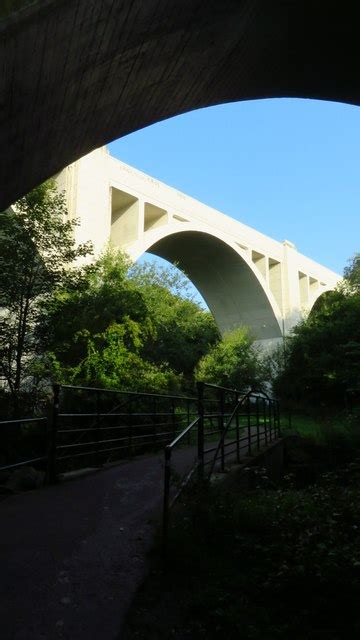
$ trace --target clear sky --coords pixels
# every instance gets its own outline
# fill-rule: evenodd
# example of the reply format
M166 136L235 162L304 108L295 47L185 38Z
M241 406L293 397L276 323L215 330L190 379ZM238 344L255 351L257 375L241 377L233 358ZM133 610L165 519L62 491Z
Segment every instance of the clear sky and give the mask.
M311 100L282 99L240 102L199 110L167 120L129 135L109 145L110 153L125 162L280 241L286 239L292 241L299 251L341 274L349 258L360 249L360 108L352 106Z

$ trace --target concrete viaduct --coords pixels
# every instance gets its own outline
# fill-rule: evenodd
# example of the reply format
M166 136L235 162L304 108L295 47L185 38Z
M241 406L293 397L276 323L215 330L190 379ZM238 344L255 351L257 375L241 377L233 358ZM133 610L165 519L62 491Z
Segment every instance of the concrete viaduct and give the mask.
M66 168L57 177L59 188L65 191L70 214L80 220L76 240L80 242L92 240L97 255L110 243L125 251L134 261L147 251L179 264L202 294L222 332L240 325L249 326L257 340L272 342L287 334L300 318L309 312L318 297L336 285L341 277L299 253L291 242L280 243L129 166L112 157L104 146Z
M3 0L0 4L0 210L5 208L33 187L91 151L118 137L155 122L197 108L233 101L288 96L360 103L359 63L360 49L358 3L353 0L234 0Z

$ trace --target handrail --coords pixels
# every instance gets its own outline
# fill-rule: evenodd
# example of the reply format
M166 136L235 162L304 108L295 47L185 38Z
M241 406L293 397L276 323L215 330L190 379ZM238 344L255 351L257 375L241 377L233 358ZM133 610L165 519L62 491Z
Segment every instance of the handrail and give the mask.
M250 392L255 395L256 394L261 394L265 396L269 401L274 402L274 398L271 398L265 390L261 389L251 389L251 391Z
M70 389L101 392L112 393L126 395L138 396L153 397L176 399L189 400L195 401L198 399L195 397L179 395L163 394L147 392L140 392L114 389L93 387L80 386L72 385L67 385L59 384L57 385L63 389Z
M184 436L188 434L191 429L198 423L200 419L199 416L193 420L194 421L187 426L184 431L180 433L172 442L167 445L166 445L165 449L169 449L171 450L182 440Z
M169 444L165 448L165 462L164 485L163 519L163 540L166 540L167 536L168 523L169 519L169 512L170 508L180 495L188 483L198 465L198 461L196 463L182 481L179 489L170 504L170 491L171 469L171 460L172 452L175 447L200 421L200 416L198 416Z
M218 454L220 450L224 443L226 435L231 424L236 414L240 408L249 397L253 394L251 390L246 394L241 399L236 405L231 415L226 424L222 433L215 451L214 457L210 469L208 479L210 479L214 469L216 462Z
M238 389L230 388L218 385L211 383L203 382L203 385L209 388L213 388L219 390L225 391L237 394L241 393L240 392Z
M0 422L0 426L6 424L18 424L25 423L38 422L42 422L47 421L47 417L41 417L37 418L25 418L19 419L5 420L1 420Z
M129 407L134 403L143 401L147 402L151 401L156 402L163 401L167 403L184 403L188 406L187 415L194 412L189 408L197 402L197 398L185 395L175 395L146 392L110 389L77 385L63 385L57 383L53 385L54 391L54 398L57 397L59 402L55 401L56 408L52 425L52 436L54 443L52 450L52 467L55 468L57 453L57 449L59 452L59 458L64 459L64 456L59 447L54 446L57 438L57 422L59 418L69 418L86 417L93 418L89 427L78 434L75 443L80 447L85 445L84 440L91 429L96 429L100 432L100 421L115 414L120 410ZM115 405L109 411L101 412L97 410L86 414L80 414L61 411L60 390L77 391L84 391L92 394L97 397L97 408L101 394L110 394L114 399L118 400ZM131 418L153 416L155 411L136 413L131 412ZM169 417L173 415L173 411L165 412L155 410L156 415L160 418L162 416ZM66 433L71 433L71 430L67 430ZM55 477L55 471L51 474Z

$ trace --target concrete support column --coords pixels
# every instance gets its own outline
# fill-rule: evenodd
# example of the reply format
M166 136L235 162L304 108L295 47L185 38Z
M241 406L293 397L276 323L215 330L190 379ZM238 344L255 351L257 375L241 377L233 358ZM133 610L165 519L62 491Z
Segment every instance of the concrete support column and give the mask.
M287 335L292 328L298 323L301 318L301 306L299 282L299 272L298 267L297 252L294 244L288 241L284 241L283 244L284 253L283 268L284 302L284 309L283 313L284 323L284 334Z
M145 213L145 202L143 199L139 199L138 208L138 242L142 244L143 242L144 233Z

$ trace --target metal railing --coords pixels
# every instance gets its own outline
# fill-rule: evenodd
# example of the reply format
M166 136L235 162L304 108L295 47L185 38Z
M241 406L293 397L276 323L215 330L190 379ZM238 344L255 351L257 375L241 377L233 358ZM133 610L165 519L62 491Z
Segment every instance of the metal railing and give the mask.
M173 452L186 438L187 444L191 441L191 435L193 430L198 426L200 420L199 416L188 425L186 429L182 432L169 444L165 448L164 482L163 520L163 536L166 540L168 527L169 513L170 509L179 497L191 479L198 466L198 462L194 464L181 480L180 484L174 487L175 491L175 495L171 495L172 457Z
M164 499L163 510L163 534L166 542L170 510L196 472L200 479L206 479L205 470L209 467L206 480L210 479L215 470L224 472L226 461L239 463L241 459L250 456L280 437L280 409L278 400L270 398L268 394L262 390L243 393L237 390L201 382L197 384L198 394L198 415L165 449ZM191 466L181 478L173 473L173 457L176 450L185 440L189 441L189 435L196 430L196 449L194 446L194 458Z
M0 469L5 471L26 465L43 465L47 471L47 482L55 482L59 473L91 466L96 467L138 454L154 451L165 446L165 469L164 512L166 521L170 509L197 470L200 478L210 477L216 469L224 471L227 460L239 462L244 453L250 455L271 442L280 435L280 420L279 403L262 391L250 391L246 395L237 390L200 382L197 386L197 397L144 393L65 385L54 385L52 416L49 427L47 418L27 418L0 422L0 436L7 449L0 459ZM182 477L173 466L173 454L186 443L188 451L194 462Z
M247 456L251 456L255 451L259 452L262 445L266 446L280 437L280 413L278 400L272 399L263 390L256 391L252 390L239 399L225 425L211 461L208 477L210 479L219 460L220 471L224 471L226 457L231 456L240 463L241 452L245 451ZM240 427L241 417L243 421L242 430Z
M91 466L98 467L110 462L157 450L162 447L182 431L195 415L197 399L189 396L155 394L140 392L133 392L65 385L54 385L54 400L51 427L51 438L49 466L50 470L50 481L54 482L59 472Z
M0 438L2 443L0 457L0 472L4 471L8 471L25 466L32 465L42 466L46 469L48 457L48 420L45 416L38 418L25 418L10 420L0 421Z

